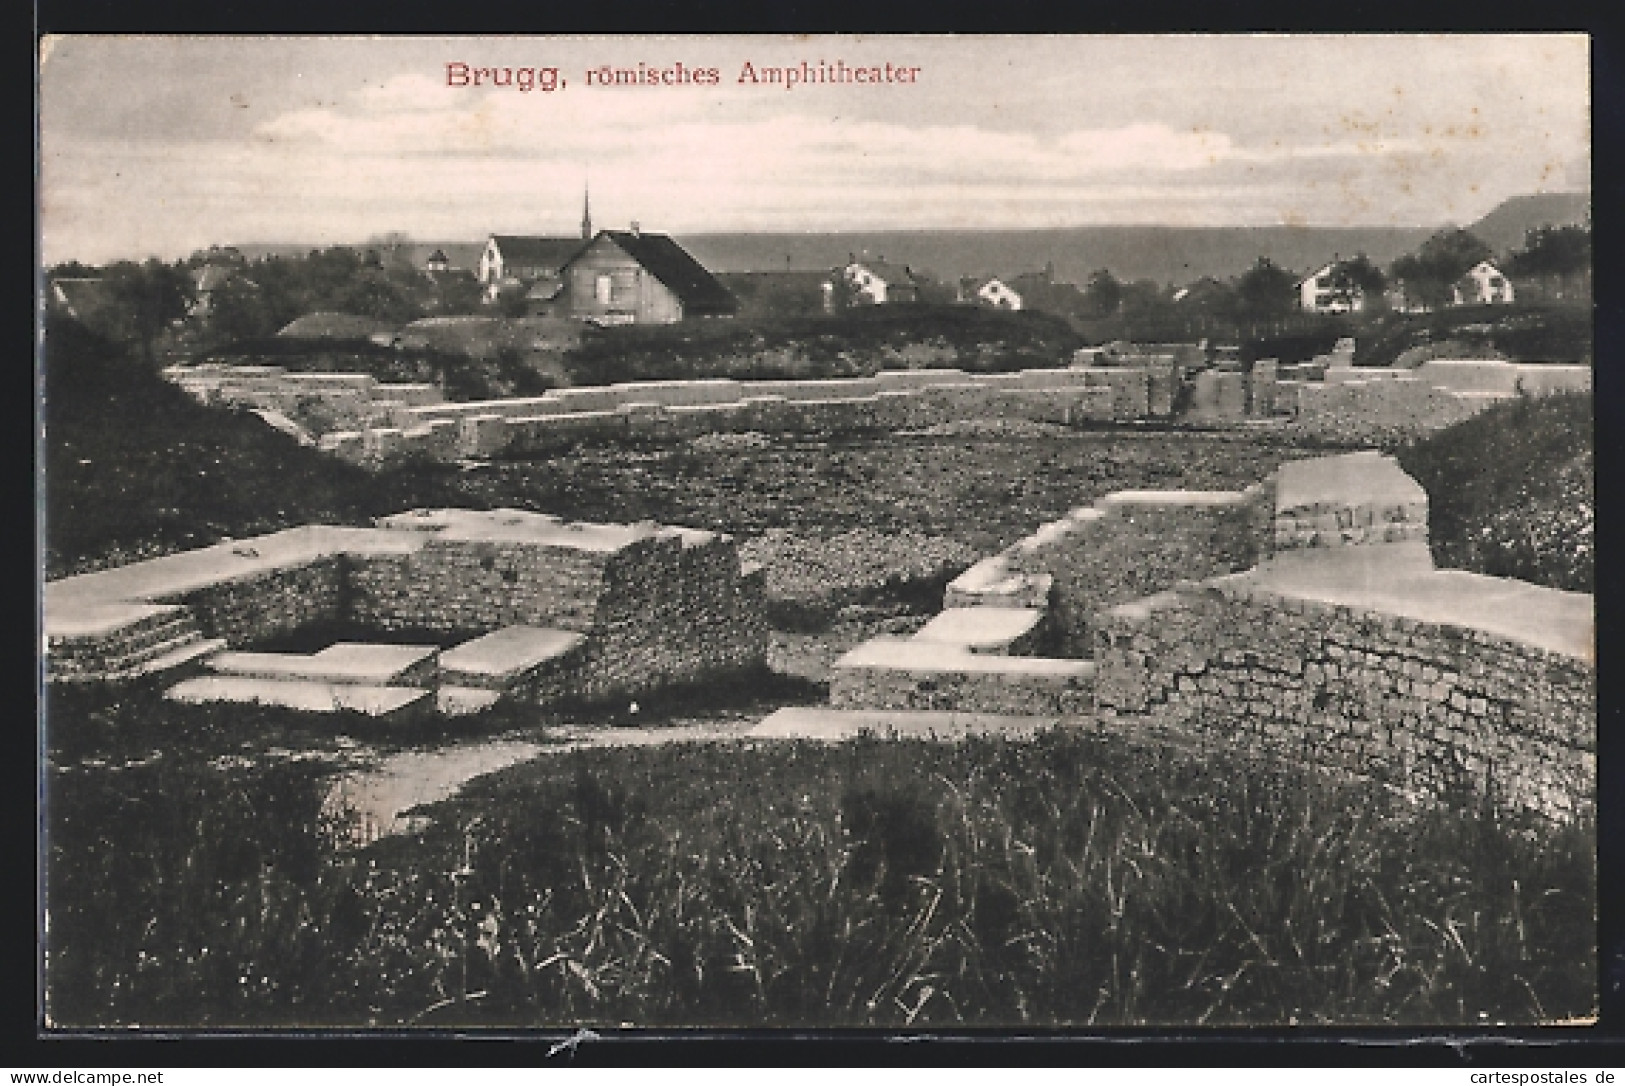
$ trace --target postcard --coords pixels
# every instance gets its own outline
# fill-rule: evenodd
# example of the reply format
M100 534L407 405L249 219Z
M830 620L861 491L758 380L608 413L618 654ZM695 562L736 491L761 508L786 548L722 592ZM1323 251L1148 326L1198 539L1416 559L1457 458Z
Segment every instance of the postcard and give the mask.
M1593 1022L1598 1008L1595 555L1589 41L1583 34L46 38L39 53L41 792L40 1030L52 1035L415 1029L1091 1030L1391 1026L1461 1031Z

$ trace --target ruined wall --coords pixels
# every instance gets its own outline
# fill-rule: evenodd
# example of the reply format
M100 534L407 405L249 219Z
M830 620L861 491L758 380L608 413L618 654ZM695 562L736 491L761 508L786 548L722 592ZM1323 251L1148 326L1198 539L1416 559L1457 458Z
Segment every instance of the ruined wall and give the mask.
M603 588L588 636L577 688L578 697L599 699L699 677L740 671L765 664L767 639L764 577L759 571L740 577L737 549L731 539L719 535L701 541L667 536L652 540L649 547L628 548L605 568Z
M1263 749L1375 777L1405 789L1432 795L1464 784L1503 803L1563 819L1590 810L1595 800L1595 669L1586 661L1480 631L1274 594L1240 578L1222 578L1203 584L1185 584L1148 599L1119 606L1101 616L1096 637L1096 696L1103 727L1148 731Z
M585 633L587 642L560 683L579 696L596 698L753 666L764 662L767 640L762 574L741 575L736 544L727 536L650 529L644 538L613 551L527 543L430 538L418 552L356 560L351 575L351 613L356 620L383 629L431 630L462 634L485 633L506 626L552 627Z
M1497 401L1495 396L1460 395L1411 377L1389 377L1328 383L1280 382L1277 386L1278 401L1287 407L1292 417L1286 428L1301 437L1345 444L1384 444L1419 436L1466 420Z
M1065 425L1166 415L1172 411L1173 373L1131 369L1089 370L1043 369L1004 374L969 374L954 370L887 371L868 378L748 381L719 380L651 382L552 391L541 397L450 404L392 405L385 425L324 434L318 447L349 461L373 467L415 460L433 461L556 452L580 445L635 441L673 441L708 433L744 432L831 434L922 428L970 418L1006 418Z
M1056 638L1055 651L1064 656L1087 657L1095 646L1091 625L1094 615L1114 605L1161 591L1182 580L1200 578L1249 568L1268 552L1273 513L1273 489L1260 484L1241 492L1119 492L1044 528L1003 553L1009 570L1023 574L1048 575L1053 579L1049 600L1050 624Z
M225 638L230 648L240 648L286 633L308 624L343 617L348 583L343 557L329 555L306 562L224 580L169 597L162 597L162 602L184 604L192 611L201 630L208 637Z
M430 538L418 552L351 560L349 613L356 621L379 629L440 631L451 633L486 633L505 626L522 625L550 627L586 632L592 625L610 554L529 543Z

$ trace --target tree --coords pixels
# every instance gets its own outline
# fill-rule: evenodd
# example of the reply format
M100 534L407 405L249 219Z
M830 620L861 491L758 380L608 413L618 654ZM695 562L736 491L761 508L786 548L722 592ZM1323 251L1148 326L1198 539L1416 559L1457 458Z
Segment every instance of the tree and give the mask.
M413 247L412 239L405 232L391 231L369 239L366 243L368 250L377 254L380 265L386 269L418 271L412 259Z
M1116 315L1122 303L1124 292L1122 285L1108 269L1099 269L1091 274L1083 292L1090 316L1101 318Z
M1542 288L1550 290L1555 283L1554 295L1561 298L1567 296L1572 280L1590 275L1592 265L1592 232L1589 222L1583 225L1541 226L1527 231L1524 247L1511 253L1507 262L1507 274L1540 281Z
M1140 279L1124 285L1121 290L1120 312L1125 319L1132 321L1147 321L1166 316L1171 302L1171 293L1151 279Z
M1234 290L1238 318L1248 322L1277 322L1289 315L1295 307L1297 279L1292 273L1276 265L1266 257L1260 256L1253 267L1236 279Z
M281 325L268 303L263 290L254 282L242 276L235 276L213 294L207 320L208 331L219 341L232 342L262 338L273 334Z
M112 306L112 325L122 342L139 345L143 360L150 365L155 364L153 345L159 335L173 323L186 315L191 297L191 283L184 267L167 265L154 258L140 265L126 260L106 267L102 277Z
M1385 274L1362 253L1353 258L1335 262L1330 271L1332 297L1345 302L1352 309L1356 299L1363 299L1365 306L1369 308L1381 300L1387 285Z
M380 268L363 268L333 299L340 311L400 324L422 317L418 303L395 281Z
M1451 302L1453 285L1469 270L1481 261L1489 259L1493 254L1488 245L1466 230L1452 228L1437 232L1424 242L1417 252L1400 257L1390 267L1391 277L1404 285L1407 293L1429 308L1440 309Z

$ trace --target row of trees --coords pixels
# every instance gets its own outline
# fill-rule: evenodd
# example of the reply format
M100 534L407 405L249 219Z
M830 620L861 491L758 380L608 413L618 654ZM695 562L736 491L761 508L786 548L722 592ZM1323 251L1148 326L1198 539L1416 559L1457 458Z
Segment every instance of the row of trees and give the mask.
M94 319L100 331L139 350L151 362L161 338L176 337L209 343L223 343L268 337L301 315L331 310L400 325L428 315L478 312L481 287L469 273L445 273L430 277L416 267L404 240L381 239L380 244L360 249L345 246L314 250L302 256L269 256L251 260L233 249L212 248L171 264L154 259L139 263L124 261L97 268L71 262L52 269L52 277L99 279Z
M1298 309L1298 275L1261 256L1249 270L1226 281L1207 277L1179 291L1147 280L1123 283L1104 268L1091 274L1083 290L1084 308L1074 316L1095 320L1119 318L1128 324L1175 320L1216 332L1255 334L1266 328L1276 329ZM1467 230L1451 228L1433 234L1414 252L1399 257L1384 271L1363 254L1333 262L1329 271L1331 298L1352 302L1363 297L1366 310L1382 310L1385 293L1392 284L1403 284L1409 298L1435 310L1451 303L1454 285L1479 261L1495 259L1492 248ZM1529 231L1523 247L1508 254L1500 267L1506 274L1524 280L1546 281L1546 295L1564 298L1589 279L1592 261L1590 222L1581 225L1543 226Z

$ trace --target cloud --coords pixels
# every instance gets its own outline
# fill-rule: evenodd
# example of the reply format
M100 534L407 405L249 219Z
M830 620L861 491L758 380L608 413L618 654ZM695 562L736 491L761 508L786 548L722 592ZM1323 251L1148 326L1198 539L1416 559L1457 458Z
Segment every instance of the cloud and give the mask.
M446 85L441 45L411 62L373 63L345 89L335 80L316 95L277 75L310 70L302 56L284 69L235 63L262 78L251 111L229 104L236 74L156 83L170 96L117 111L75 84L46 87L60 103L44 114L42 169L47 256L155 250L178 256L193 245L232 239L333 243L391 229L445 240L495 230L573 233L583 178L590 172L595 219L676 231L1070 225L1090 222L1404 224L1469 221L1512 193L1560 186L1569 163L1589 161L1584 68L1569 80L1546 78L1567 60L1539 61L1536 79L1515 64L1530 46L1512 42L1483 61L1471 43L1404 40L1369 47L1343 38L1318 47L1335 63L1312 62L1300 40L1284 50L1252 39L1211 52L1187 42L1109 42L1086 64L1074 43L1052 58L1056 79L1021 79L1012 53L1008 79L974 95L945 83L906 94L843 87L754 89L737 85L725 65L719 86L588 88L582 75L601 47L588 43L560 70L568 85L557 91ZM1007 46L1000 40L969 44L989 57ZM563 59L563 48L510 53ZM928 72L946 74L947 61L926 56Z

